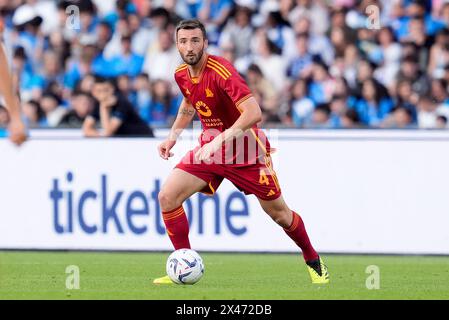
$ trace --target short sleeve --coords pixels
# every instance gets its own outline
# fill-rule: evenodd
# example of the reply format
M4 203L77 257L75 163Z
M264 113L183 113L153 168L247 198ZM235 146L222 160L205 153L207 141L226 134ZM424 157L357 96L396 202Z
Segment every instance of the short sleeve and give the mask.
M122 121L125 121L127 117L127 115L133 107L132 106L128 101L122 98L119 98L117 104L113 109L111 113L111 116L118 119Z
M238 73L233 67L227 66L227 69L230 70L231 75L225 80L223 80L224 84L224 90L234 103L237 108L242 102L243 102L252 96L252 94L248 86L245 81Z
M187 93L185 92L184 91L182 80L180 77L178 72L177 71L174 75L175 80L178 86L179 90L185 99L186 98L188 101Z
M95 120L95 122L98 122L100 119L99 109L99 105L100 104L96 103L93 109L89 115L87 116Z

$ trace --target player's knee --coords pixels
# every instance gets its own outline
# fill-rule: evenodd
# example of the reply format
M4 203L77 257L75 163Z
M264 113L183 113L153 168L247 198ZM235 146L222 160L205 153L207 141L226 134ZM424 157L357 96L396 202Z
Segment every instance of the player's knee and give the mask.
M279 210L273 210L269 213L274 222L275 222L280 226L284 228L288 228L290 226L292 218L290 210L281 209Z
M288 228L290 226L289 221L289 220L285 219L287 218L283 216L279 216L279 217L274 218L274 220L277 224L283 228Z
M180 205L177 205L176 201L176 197L168 192L164 190L161 190L158 195L158 198L161 208L162 211L170 211L177 208Z

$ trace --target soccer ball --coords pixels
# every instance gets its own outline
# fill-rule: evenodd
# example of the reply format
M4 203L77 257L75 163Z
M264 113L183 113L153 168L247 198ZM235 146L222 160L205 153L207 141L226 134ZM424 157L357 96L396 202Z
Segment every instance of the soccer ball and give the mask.
M168 257L166 266L166 270L167 274L174 283L179 284L194 284L199 281L202 277L204 273L204 266L203 261L199 254L195 251L190 249L180 249L175 251Z

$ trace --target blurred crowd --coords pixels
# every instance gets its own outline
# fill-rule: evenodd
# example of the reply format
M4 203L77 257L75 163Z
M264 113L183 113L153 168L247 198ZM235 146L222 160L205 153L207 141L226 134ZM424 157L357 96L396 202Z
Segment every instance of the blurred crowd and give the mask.
M449 110L449 1L441 0L278 0L74 0L70 1L30 0L0 0L0 18L6 26L3 38L10 56L16 85L20 94L26 124L31 128L80 127L96 103L91 93L96 76L113 78L121 94L128 99L140 117L152 127L166 127L171 125L182 97L172 75L181 62L174 39L174 30L177 23L184 18L199 18L207 27L210 53L220 55L231 61L248 83L263 111L263 127L328 128L448 128ZM7 121L7 112L0 106L0 126Z

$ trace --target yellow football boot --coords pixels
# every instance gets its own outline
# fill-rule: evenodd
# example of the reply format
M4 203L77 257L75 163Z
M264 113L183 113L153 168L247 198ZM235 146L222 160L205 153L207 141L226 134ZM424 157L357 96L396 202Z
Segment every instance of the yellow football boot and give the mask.
M306 264L313 284L325 284L329 283L329 275L327 267L323 262L323 261L320 256L319 259L312 261L307 262Z
M153 282L155 284L174 284L172 280L170 279L168 275L166 276L165 276L158 278L154 279Z

